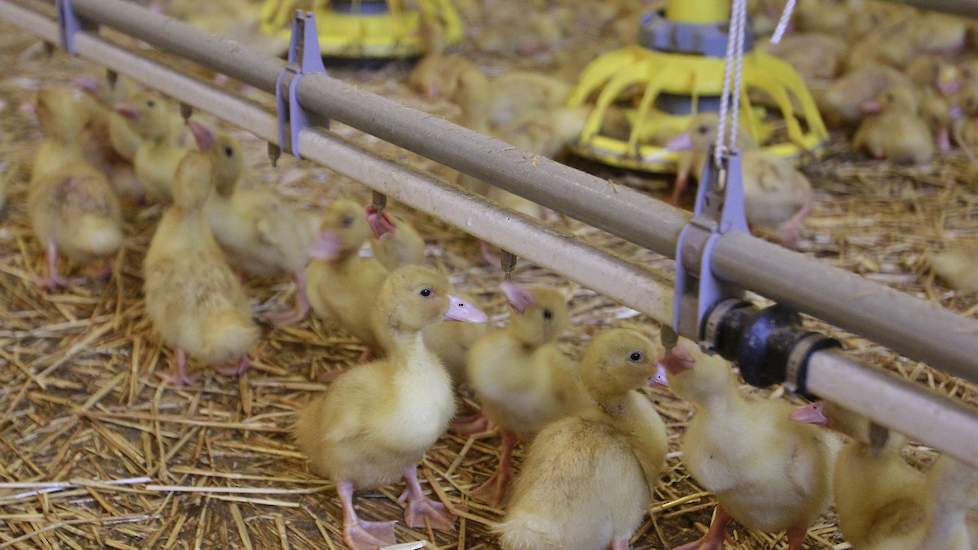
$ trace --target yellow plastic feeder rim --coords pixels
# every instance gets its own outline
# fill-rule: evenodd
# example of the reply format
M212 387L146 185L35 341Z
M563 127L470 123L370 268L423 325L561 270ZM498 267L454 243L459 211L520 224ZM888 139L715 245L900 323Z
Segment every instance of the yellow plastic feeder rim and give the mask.
M675 172L678 155L659 145L688 128L690 117L698 112L704 99L714 101L722 94L725 60L721 57L660 51L636 45L601 55L586 68L568 102L571 107L590 104L594 106L578 139L570 147L577 155L616 167L651 172L666 173ZM800 76L786 63L755 48L744 56L740 124L764 150L783 157L796 158L806 151L815 151L829 136L812 97ZM691 4L708 5L717 8L724 6L723 2L696 0L672 0L667 4L666 19L674 15L670 10L674 4L680 7L675 15L683 23L706 24L694 17L700 12L688 9ZM628 138L604 134L602 130L610 108L623 111L629 123ZM687 114L673 114L660 107L657 102L677 97L689 102L691 111ZM770 99L764 103L776 105L774 109L752 104L751 96L759 92ZM779 127L783 127L787 138L767 144ZM712 9L709 14L713 18L729 13L728 9Z
M416 0L417 8L406 9L401 0L387 0L380 10L370 9L379 3L354 1L349 3L349 9L342 11L333 9L328 2L316 2L313 9L316 17L320 46L323 55L328 57L351 58L405 58L423 55L425 50L419 31L422 16L437 18L444 26L446 45L459 43L463 34L461 20L451 0ZM262 32L288 41L291 21L296 5L295 0L266 0L260 15Z

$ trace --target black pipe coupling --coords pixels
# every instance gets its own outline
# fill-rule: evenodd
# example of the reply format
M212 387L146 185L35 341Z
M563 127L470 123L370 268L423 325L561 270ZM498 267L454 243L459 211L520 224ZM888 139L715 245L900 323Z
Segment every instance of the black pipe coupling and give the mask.
M718 303L706 316L702 332L706 345L728 360L736 362L745 381L756 387L764 388L782 382L789 391L808 397L806 385L809 358L817 351L840 346L838 341L821 333L805 330L801 324L801 316L794 310L777 304L760 310L750 303L739 299L727 299Z

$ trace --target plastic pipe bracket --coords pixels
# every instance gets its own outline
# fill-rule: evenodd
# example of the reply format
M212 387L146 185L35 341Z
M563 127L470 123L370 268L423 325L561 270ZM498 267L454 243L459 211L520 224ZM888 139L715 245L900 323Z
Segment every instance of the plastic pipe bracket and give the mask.
M58 23L59 35L59 41L62 48L72 55L76 54L75 43L75 35L80 31L96 27L88 21L78 16L74 10L72 0L56 0L55 4Z
M711 258L714 246L721 235L734 231L748 232L744 209L741 157L737 151L728 152L723 155L720 166L714 165L712 148L699 180L693 219L680 233L676 253L676 286L673 311L673 329L679 334L699 342L708 351L713 352L716 344L706 339L704 320L713 307L722 300L743 297L743 290L716 278L713 274Z
M279 74L276 81L276 104L278 119L279 143L282 149L289 151L297 158L301 157L298 136L301 131L310 126L328 127L328 121L312 113L306 112L299 103L297 95L298 85L304 76L315 73L326 74L320 50L314 13L298 10L292 20L290 46L288 52L288 64Z

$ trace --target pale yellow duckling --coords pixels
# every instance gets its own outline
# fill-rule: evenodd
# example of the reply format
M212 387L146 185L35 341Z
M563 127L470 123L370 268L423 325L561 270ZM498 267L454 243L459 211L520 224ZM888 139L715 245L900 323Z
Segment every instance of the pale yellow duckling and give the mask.
M789 33L777 44L770 44L766 46L767 52L790 64L797 72L807 80L821 80L834 78L841 72L846 55L846 44L844 40L831 35L819 33Z
M770 230L774 232L778 240L787 246L794 246L800 238L803 221L811 210L814 198L810 182L788 160L753 148L753 142L746 133L741 133L738 142L741 148L742 162L742 182L745 200L745 216L752 229ZM713 113L704 113L693 117L688 130L668 143L666 149L681 152L673 198L676 202L685 185L690 172L694 169L701 173L709 154L710 146L715 143L718 130L718 116Z
M314 471L335 481L343 507L345 541L353 549L374 549L394 543L393 522L369 522L358 519L353 503L355 489L370 489L389 484L403 476L408 486L399 501L406 502L405 522L411 528L424 527L426 522L438 530L452 530L454 521L442 504L425 497L416 476L416 464L447 427L456 409L450 378L436 356L426 348L422 334L423 329L443 319L468 322L485 322L485 314L451 297L447 277L424 266L406 266L390 274L375 297L372 315L377 330L385 332L392 343L387 359L363 365L342 373L323 395L313 400L300 412L295 428L296 444L309 458Z
M968 528L967 516L969 509L978 506L978 471L947 456L941 456L926 473L921 473L907 464L899 454L907 441L902 435L872 424L868 419L834 404L819 402L796 410L792 415L796 421L826 426L851 438L840 451L835 466L834 493L840 528L844 537L854 548L872 550L916 550L920 549L971 550L974 546Z
M309 251L311 260L306 271L308 301L316 314L327 321L336 322L351 334L359 339L373 352L382 352L384 347L373 329L370 311L379 290L389 272L376 258L364 258L359 255L360 249L368 237L370 230L363 207L353 201L341 199L330 204L322 218L319 233L314 240Z
M367 219L372 231L369 241L373 256L387 269L391 271L401 266L424 263L425 251L425 241L415 229L405 220L386 211L378 212L376 208L372 205L367 208Z
M171 186L174 180L177 168L187 151L185 147L174 145L172 137L172 106L157 95L146 93L138 95L132 102L117 106L116 110L129 120L141 139L140 144L133 159L136 176L146 188L148 197L158 201L172 202Z
M40 283L42 287L50 289L68 286L73 282L59 275L57 260L59 251L75 262L87 262L97 259L111 260L122 244L121 212L118 200L105 177L94 167L87 163L79 139L91 112L84 99L69 89L49 88L39 93L36 112L46 135L35 157L28 197L28 208L32 229L47 253L47 275ZM109 270L103 270L100 275L108 274Z
M162 217L149 247L144 264L144 287L147 313L165 344L176 348L176 365L168 380L176 384L190 384L193 380L186 370L187 355L210 366L237 362L236 366L219 371L225 374L241 374L248 366L246 354L258 340L259 332L252 320L250 304L238 278L229 267L210 229L204 209L213 184L213 169L207 156L196 152L187 152L178 166L173 184L174 203Z
M476 343L469 354L467 368L468 383L478 397L489 420L499 427L501 433L500 456L497 470L485 484L473 491L472 495L498 505L505 495L511 475L512 449L518 439L528 440L550 422L571 414L581 405L582 393L576 365L557 348L556 340L567 327L569 320L566 299L560 291L547 288L524 289L507 281L501 286L514 311L509 326L491 332Z
M215 193L211 194L206 207L207 217L217 242L229 253L232 263L250 275L270 277L288 274L294 277L296 288L295 306L289 311L275 311L268 314L269 319L280 325L289 324L302 320L308 312L309 306L306 294L306 267L308 263L308 251L312 238L312 229L308 216L289 204L271 190L256 187L244 188L238 185L244 171L244 153L238 141L228 134L214 132L196 121L191 121L190 126L199 149L209 156L214 172Z
M730 365L721 358L704 355L693 343L681 341L671 355L685 359L665 362L669 385L676 394L694 404L695 412L682 441L683 465L703 488L715 493L718 503L709 532L700 540L681 547L686 550L714 550L722 547L726 525L732 518L748 528L769 532L786 531L790 550L800 550L807 530L830 504L832 469L839 443L834 435L791 421L792 407L785 401L747 400L740 394L737 380Z
M895 87L885 90L876 100L863 103L863 110L872 114L863 121L852 140L855 148L869 152L873 157L903 164L924 164L930 162L934 155L934 141L927 125L919 115L919 103L912 89L905 87Z
M895 68L880 64L869 64L849 72L836 80L823 91L816 91L816 98L820 111L828 124L836 127L856 125L867 115L862 108L863 104L878 97L884 90L896 86L911 86L911 80Z
M444 25L439 21L429 16L422 16L419 25L419 31L425 46L425 55L414 67L408 77L408 83L411 88L431 99L448 98L453 96L459 81L459 76L464 70L473 69L479 70L472 63L462 56L453 54L445 55L444 32Z
M973 246L966 247L958 246L934 255L929 260L930 267L936 275L942 279L954 289L970 292L978 292L978 250Z
M469 352L475 344L491 330L490 324L485 323L477 324L446 321L427 327L424 332L425 343L441 360L456 386L467 384L467 361ZM481 309L479 302L473 295L460 292L454 293L467 303Z
M668 447L665 426L649 399L637 391L654 377L662 348L635 331L619 329L600 333L584 352L580 367L585 386L593 404L576 415L550 424L535 438L515 482L504 520L495 529L501 536L502 549L510 550L625 550L651 503Z
M564 105L573 88L571 84L562 80L534 72L524 71L512 71L501 75L491 80L491 91L490 104L488 109L489 123L494 126L506 125L538 110L550 110Z

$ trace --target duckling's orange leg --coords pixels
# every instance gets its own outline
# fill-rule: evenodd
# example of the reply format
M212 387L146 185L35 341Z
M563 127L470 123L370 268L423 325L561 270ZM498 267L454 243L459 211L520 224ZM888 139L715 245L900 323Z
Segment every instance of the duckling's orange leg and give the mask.
M193 384L197 379L199 375L190 375L187 370L187 356L185 351L181 349L176 349L176 363L175 368L168 373L164 374L160 374L161 378L167 383L177 386L185 386Z
M515 435L508 431L501 429L500 458L499 463L495 472L484 484L470 493L473 497L497 506L503 501L512 477L512 456L516 441Z
M806 528L797 526L787 529L787 538L789 550L801 550L807 532Z
M406 502L405 517L406 524L412 528L425 528L426 522L434 529L445 531L454 531L454 517L448 511L444 504L425 497L417 477L416 465L412 465L404 470L403 476L407 486L404 492L400 495L398 502L402 504Z
M360 520L357 515L353 505L353 499L354 487L351 481L342 481L336 487L341 500L344 516L344 540L349 547L354 550L373 550L377 548L395 544L394 526L396 522L392 521L384 522L375 522Z
M688 185L688 175L684 173L678 173L675 179L674 189L669 202L674 206L678 206L681 197Z
M47 253L48 271L47 276L39 281L39 285L46 290L53 290L68 287L81 281L77 279L70 279L62 277L58 271L57 262L57 249L56 244L52 241L47 242Z
M490 420L483 409L480 409L479 413L468 417L460 418L452 423L449 429L455 434L464 435L472 435L487 432L492 429L492 424Z
M310 308L306 292L306 280L305 271L302 270L295 275L296 293L296 299L294 308L290 311L273 311L266 314L265 318L273 323L277 326L284 326L299 322L304 319Z
M697 541L681 546L674 550L722 550L725 537L725 529L731 518L721 506L717 505L708 531L706 535Z

